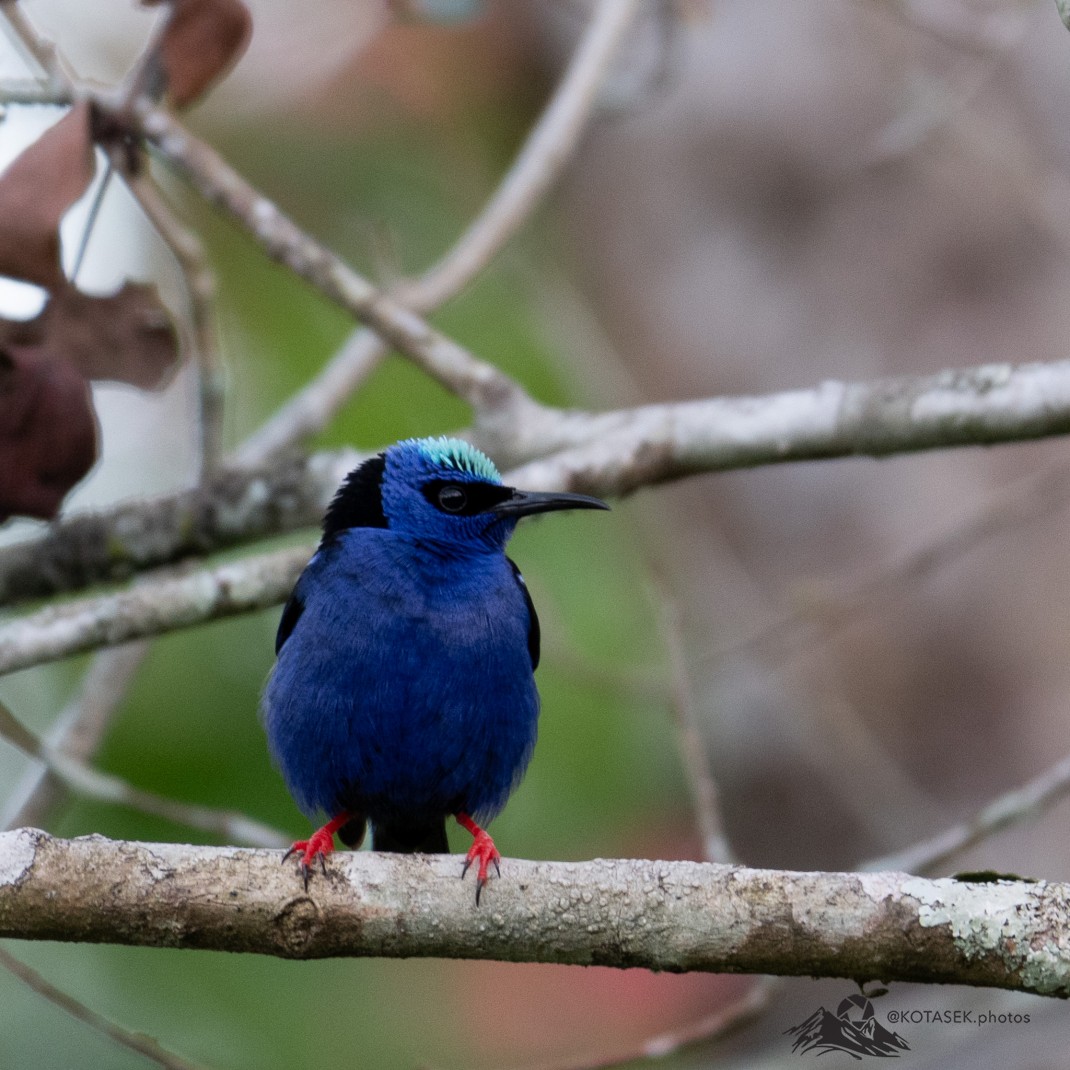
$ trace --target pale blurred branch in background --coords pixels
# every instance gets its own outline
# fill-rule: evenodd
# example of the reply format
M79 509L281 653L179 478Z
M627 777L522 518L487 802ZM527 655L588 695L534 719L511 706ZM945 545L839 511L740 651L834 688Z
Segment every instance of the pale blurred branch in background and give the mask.
M919 873L930 873L944 867L951 859L987 838L1019 823L1035 820L1070 794L1070 756L1063 758L1028 782L996 798L977 811L972 817L936 836L890 855L863 863L860 868L869 871L893 869Z
M165 798L135 787L123 779L96 770L42 742L31 732L4 706L0 703L0 736L15 745L28 756L40 762L68 788L87 797L123 805L188 826L210 832L228 840L264 847L283 847L291 842L283 834L241 814Z
M494 424L512 419L530 407L537 407L519 384L428 323L425 319L379 289L292 221L273 202L249 184L221 155L183 127L173 116L155 106L138 107L138 131L161 157L205 199L242 226L267 254L372 329L439 384L472 406L478 417Z
M705 862L728 863L736 860L724 829L718 787L709 764L707 750L701 730L702 719L696 708L696 698L690 681L679 608L671 596L664 581L656 569L649 569L654 600L659 611L662 634L670 667L670 708L673 715L679 752L690 793Z
M418 278L400 283L394 296L405 306L425 314L455 296L488 265L496 254L530 218L569 162L595 109L599 89L639 6L634 0L601 0L567 70L563 75L551 99L503 179L478 216L441 259ZM241 464L259 465L280 450L300 443L326 426L344 402L390 350L384 339L366 328L354 333L335 357L238 448L235 455Z
M136 642L102 650L96 654L91 665L82 678L78 694L57 717L49 732L46 745L52 752L83 764L91 761L148 650L149 643ZM20 782L10 791L0 812L0 828L45 825L50 812L68 795L64 781L45 766L28 770Z
M49 982L38 972L0 948L0 965L32 990L70 1015L111 1039L117 1044L138 1054L166 1070L208 1070L203 1064L191 1062L165 1049L153 1038L124 1028L117 1023L95 1011Z
M773 997L781 986L781 982L775 977L761 977L754 982L740 998L693 1022L645 1039L629 1051L561 1065L557 1063L552 1070L605 1070L647 1062L658 1062L698 1044L713 1042L730 1035L757 1020L769 1010Z
M204 481L219 467L223 454L224 380L217 338L216 283L202 244L194 232L184 224L164 198L158 186L143 175L127 176L127 185L151 224L171 251L180 268L185 284L189 306L189 341L198 370L199 400L198 424L199 428L200 482Z

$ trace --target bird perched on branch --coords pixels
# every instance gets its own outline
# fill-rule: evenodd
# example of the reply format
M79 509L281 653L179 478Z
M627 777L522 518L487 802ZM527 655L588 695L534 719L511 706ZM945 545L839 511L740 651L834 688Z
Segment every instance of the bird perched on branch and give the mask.
M262 714L271 752L297 804L311 818L322 812L330 819L309 838L293 845L306 886L314 863L333 851L335 832L348 846L358 846L370 821L373 849L402 852L447 852L446 817L452 816L475 837L461 873L477 863L476 902L500 854L483 826L499 812L524 773L534 748L539 701L533 675L539 659L539 623L520 571L503 551L520 517L573 508L609 508L599 499L575 494L526 492L502 485L498 470L484 454L457 438L403 440L350 472L325 515L322 541L285 606L276 638L277 662L263 695Z

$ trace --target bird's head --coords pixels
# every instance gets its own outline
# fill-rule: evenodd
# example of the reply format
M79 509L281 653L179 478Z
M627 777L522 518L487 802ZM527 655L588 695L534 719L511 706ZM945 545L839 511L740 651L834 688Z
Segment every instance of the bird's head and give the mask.
M441 437L403 440L353 470L337 492L324 520L324 541L352 527L381 527L436 543L474 548L503 549L520 517L541 512L577 508L608 509L600 499L576 494L528 492L503 485L496 467L484 453L460 439Z

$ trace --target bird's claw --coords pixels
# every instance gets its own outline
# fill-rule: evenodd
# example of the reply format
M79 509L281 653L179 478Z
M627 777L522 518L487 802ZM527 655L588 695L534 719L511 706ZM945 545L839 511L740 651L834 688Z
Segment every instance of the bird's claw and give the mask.
M476 880L476 904L479 905L482 890L487 883L489 867L492 863L500 879L500 854L496 848L490 835L480 828L475 835L474 842L467 853L462 872L462 880L474 861L479 863Z
M283 864L294 855L300 853L301 857L298 864L306 892L308 891L312 868L318 856L323 875L327 876L326 856L334 850L333 835L325 828L317 830L308 840L295 841L283 856Z

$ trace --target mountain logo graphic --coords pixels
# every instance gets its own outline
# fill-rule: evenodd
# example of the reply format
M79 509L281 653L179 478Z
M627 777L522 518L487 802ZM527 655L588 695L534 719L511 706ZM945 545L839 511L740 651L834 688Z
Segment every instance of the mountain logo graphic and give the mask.
M861 994L852 994L840 1002L835 1014L821 1007L800 1024L785 1031L796 1038L792 1050L801 1054L811 1051L820 1056L833 1051L842 1051L859 1060L864 1056L898 1057L900 1051L910 1051L908 1043L896 1033L888 1030L877 1021L871 1000Z

